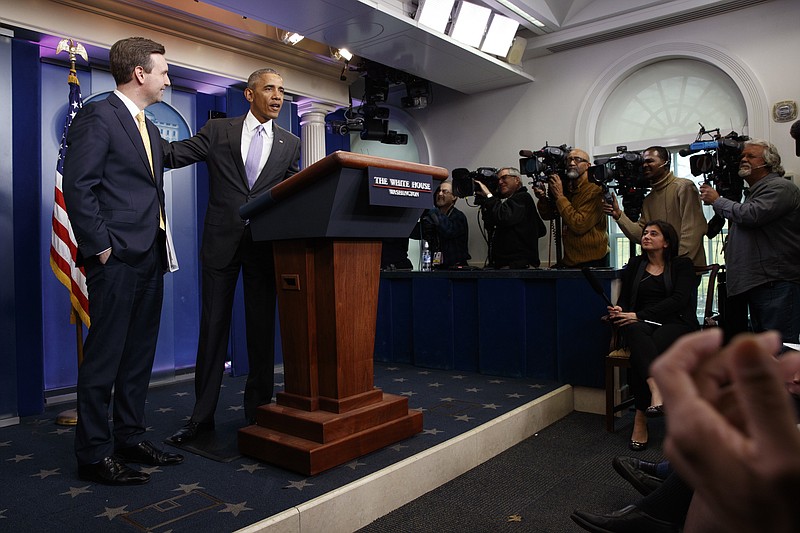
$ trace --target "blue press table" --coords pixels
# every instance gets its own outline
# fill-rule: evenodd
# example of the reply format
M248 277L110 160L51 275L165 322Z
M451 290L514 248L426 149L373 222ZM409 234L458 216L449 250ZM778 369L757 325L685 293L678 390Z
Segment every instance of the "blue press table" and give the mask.
M469 371L498 376L543 378L580 386L603 387L603 361L609 347L610 327L599 319L606 314L606 302L592 288L579 270L489 270L410 272L381 272L375 351L375 360L411 364L422 367ZM607 294L611 295L611 285L619 276L619 270L593 270Z

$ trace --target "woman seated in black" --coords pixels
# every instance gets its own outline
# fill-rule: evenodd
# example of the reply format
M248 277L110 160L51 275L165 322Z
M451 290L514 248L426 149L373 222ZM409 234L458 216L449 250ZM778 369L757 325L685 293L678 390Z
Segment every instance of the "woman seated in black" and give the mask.
M641 242L642 255L631 258L623 274L621 294L617 306L608 306L609 319L619 327L623 338L629 348L632 368L631 387L635 400L636 411L632 436L629 445L630 449L636 451L645 450L648 440L647 417L663 416L661 395L649 373L649 368L654 359L663 352L679 337L699 328L696 316L696 280L693 265L690 259L677 256L679 239L674 227L665 221L655 220L648 223L643 230Z

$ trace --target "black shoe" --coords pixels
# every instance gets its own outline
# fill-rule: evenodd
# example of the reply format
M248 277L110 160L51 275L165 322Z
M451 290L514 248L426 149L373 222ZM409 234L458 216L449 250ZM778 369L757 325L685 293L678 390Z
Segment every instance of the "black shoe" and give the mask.
M214 426L213 422L190 422L182 427L166 440L170 443L175 444L185 444L195 439L200 435L214 430Z
M636 458L624 456L617 456L612 461L612 465L616 472L633 486L642 495L646 496L658 488L662 483L663 480L647 472L655 472L656 463L642 461Z
M120 449L115 452L115 456L120 460L127 463L138 463L156 466L172 465L181 463L184 459L182 455L166 452L158 449L149 441L143 441L136 445Z
M662 405L655 405L653 406L649 406L645 411L645 416L649 418L658 418L662 417L666 414Z
M108 485L137 485L147 483L150 479L150 475L144 472L135 471L123 463L113 456L103 458L99 463L80 465L78 467L78 474L80 479Z
M630 439L628 446L630 450L635 451L643 451L647 449L647 442L641 442Z
M624 508L605 515L596 515L579 511L572 512L571 518L574 522L587 531L599 533L679 533L679 527L669 522L654 518L640 510L634 505L630 505Z

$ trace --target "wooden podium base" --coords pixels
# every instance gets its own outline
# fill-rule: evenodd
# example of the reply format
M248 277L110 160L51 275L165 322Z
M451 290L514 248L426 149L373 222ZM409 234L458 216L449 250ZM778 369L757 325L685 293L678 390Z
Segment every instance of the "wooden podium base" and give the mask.
M378 402L343 413L336 413L322 410L308 411L275 404L271 404L260 407L257 414L257 423L239 430L238 443L241 453L305 475L313 475L422 432L422 412L409 410L407 397L388 394L383 394Z

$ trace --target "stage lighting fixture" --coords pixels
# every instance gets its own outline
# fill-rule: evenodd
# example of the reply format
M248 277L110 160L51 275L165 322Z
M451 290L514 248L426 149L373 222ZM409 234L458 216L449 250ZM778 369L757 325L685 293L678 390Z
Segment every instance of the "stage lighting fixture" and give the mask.
M344 60L347 64L352 59L353 55L348 49L344 48L334 49L332 56L337 60Z
M484 35L489 18L492 12L491 9L464 1L460 1L456 9L450 31L450 36L454 39L464 44L478 48Z
M455 0L420 0L415 19L418 23L438 32L444 33L448 24Z
M491 22L480 49L486 53L502 57L506 57L512 44L519 25L516 21L507 17L494 13L492 17Z
M294 46L304 39L304 36L298 33L294 32L286 32L282 40L283 43Z

